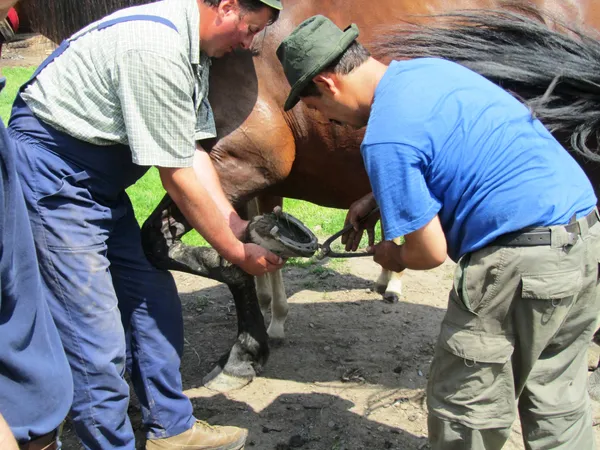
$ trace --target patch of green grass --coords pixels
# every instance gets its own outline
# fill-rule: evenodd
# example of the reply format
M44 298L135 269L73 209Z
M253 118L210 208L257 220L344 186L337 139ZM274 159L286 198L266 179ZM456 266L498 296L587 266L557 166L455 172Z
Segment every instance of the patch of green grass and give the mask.
M343 228L347 210L323 207L308 202L290 199L285 199L283 210L299 219L316 234L321 242ZM164 196L165 192L160 181L159 173L155 168L151 168L145 176L127 190L133 204L137 220L141 225ZM11 107L20 86L30 78L35 69L33 66L25 68L3 68L3 74L7 79L7 85L0 95L0 116L4 122L8 122ZM184 236L183 240L187 245L207 246L206 241L194 230ZM287 264L299 267L311 267L317 265L317 269L321 267L316 260L307 258L291 258ZM330 259L326 265L333 267L344 264L344 259ZM337 251L344 251L339 240L332 247ZM366 235L361 242L361 247L367 246ZM377 240L381 239L378 229L377 234Z
M348 266L348 259L346 258L332 258L327 261L327 267L337 272L344 272L347 270Z
M142 225L146 218L151 214L165 194L165 190L162 186L158 170L153 167L131 187L126 190L134 207L135 214L139 224ZM189 245L202 246L207 246L207 243L194 229L183 237L183 242Z
M10 111L18 90L32 75L36 67L16 67L14 68L2 68L2 75L6 77L7 83L5 89L0 94L0 116L5 123L7 123L10 116Z
M318 264L318 260L317 259L313 257L314 258L289 258L286 263L286 267L288 266L292 266L300 268L308 268Z
M312 290L316 288L317 287L317 283L316 282L311 280L307 280L302 283L303 288L308 290Z
M294 216L300 220L318 236L330 236L343 228L347 210L323 207L313 204L308 202L290 199L284 199L283 211Z

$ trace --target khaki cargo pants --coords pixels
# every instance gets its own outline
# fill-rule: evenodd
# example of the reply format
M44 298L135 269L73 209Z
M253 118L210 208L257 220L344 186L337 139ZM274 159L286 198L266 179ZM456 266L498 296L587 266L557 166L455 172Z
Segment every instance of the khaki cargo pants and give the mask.
M507 440L518 409L522 426L524 443L527 449L591 450L595 448L590 403L587 393L587 348L595 330L600 309L600 291L598 287L598 263L600 256L600 222L587 230L587 224L580 221L581 233L573 245L564 227L552 227L552 242L550 246L510 247L490 246L461 258L456 268L454 282L431 368L427 390L429 439L433 450L473 449L501 449Z

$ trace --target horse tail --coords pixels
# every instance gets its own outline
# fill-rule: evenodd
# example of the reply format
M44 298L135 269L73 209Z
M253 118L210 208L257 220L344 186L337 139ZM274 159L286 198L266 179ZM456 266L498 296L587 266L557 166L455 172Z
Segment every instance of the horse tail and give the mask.
M55 42L59 42L91 23L119 9L131 6L148 3L157 0L55 0L51 1L43 0L29 0L20 6L25 15L30 20L32 29Z
M560 140L573 150L594 161L600 161L600 155L597 148L600 141L600 41L580 30L566 25L551 17L542 15L536 8L521 8L517 10L467 10L449 14L428 16L435 24L407 23L386 32L375 44L373 51L375 55L393 59L403 59L419 57L440 57L457 62L484 76L502 87L528 106L535 117L539 118L552 133L565 138ZM551 30L544 20L554 24L560 31Z

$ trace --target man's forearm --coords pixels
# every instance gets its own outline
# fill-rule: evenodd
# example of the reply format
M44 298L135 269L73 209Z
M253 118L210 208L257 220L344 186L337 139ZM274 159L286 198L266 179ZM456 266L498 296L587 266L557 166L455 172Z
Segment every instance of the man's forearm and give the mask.
M422 270L430 269L441 265L445 260L447 256L447 246L445 238L438 216L435 216L427 225L405 236L405 243L402 245L398 245L392 241L384 241L378 244L374 248L374 260L385 268L394 271L401 271L405 269Z
M234 264L238 264L244 260L244 244L236 238L217 206L211 197L211 193L199 182L193 169L189 168L177 169L159 168L159 172L164 187L191 225L226 259Z
M405 236L405 243L399 247L399 251L397 257L397 262L407 268L415 270L428 270L439 266L447 259L447 245L444 233L437 214L429 223L420 229Z
M400 271L405 269L418 270L427 270L438 266L437 262L432 261L430 257L423 254L422 250L414 249L409 246L405 244L399 246L394 254L394 259L396 263L401 269Z

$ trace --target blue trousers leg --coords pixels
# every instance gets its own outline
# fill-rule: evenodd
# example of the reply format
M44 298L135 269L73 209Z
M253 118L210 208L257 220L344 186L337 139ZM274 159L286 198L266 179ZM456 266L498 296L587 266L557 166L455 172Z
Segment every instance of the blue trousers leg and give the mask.
M108 256L113 283L117 294L123 326L128 338L128 367L134 387L142 408L143 418L150 439L162 438L179 434L191 428L195 421L190 400L183 394L180 370L180 360L183 350L183 321L180 301L172 275L167 271L157 269L148 262L142 250L139 226L135 219L132 207L127 199L127 212L116 224L108 240Z
M94 200L89 190L90 177L86 172L74 167L27 139L15 139L19 162L18 166L33 231L41 271L49 305L72 370L74 385L74 398L71 415L78 436L86 449L96 450L113 449L135 449L134 436L127 414L129 399L129 389L124 379L126 346L125 335L109 268L106 242L118 217L124 215L126 208L122 205L103 206Z

